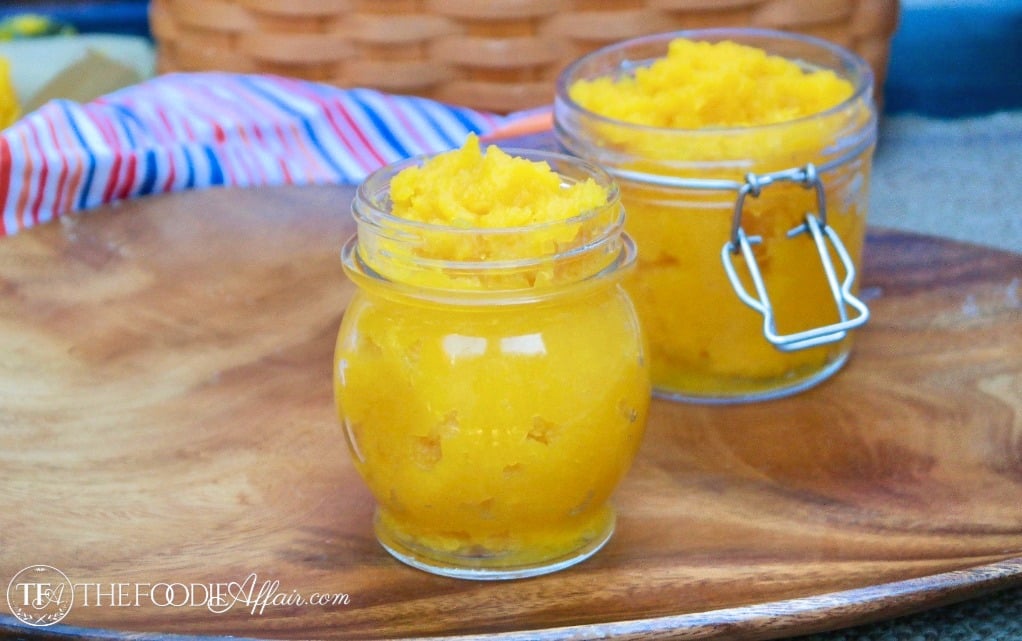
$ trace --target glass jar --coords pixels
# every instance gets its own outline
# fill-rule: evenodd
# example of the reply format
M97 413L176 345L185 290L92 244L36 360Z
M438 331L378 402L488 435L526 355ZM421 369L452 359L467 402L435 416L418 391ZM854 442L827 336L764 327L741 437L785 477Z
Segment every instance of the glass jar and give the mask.
M404 161L375 172L359 188L352 207L358 232L342 249L343 268L358 288L343 318L336 343L334 377L336 403L353 461L377 501L375 529L379 541L397 559L426 571L459 578L500 579L538 575L574 565L598 551L612 535L615 519L609 498L631 464L643 434L650 394L646 349L633 306L620 281L635 263L634 243L623 233L623 212L616 188L607 174L585 162L558 154L515 150L514 155L548 163L565 184L591 177L609 189L609 204L568 220L523 227L491 229L460 228L403 220L390 214L389 183L399 171L424 159ZM500 247L500 258L454 260L431 258L425 244L456 248Z
M618 43L584 56L565 69L558 81L555 103L555 131L563 148L602 166L618 181L628 218L626 227L639 248L638 267L626 282L649 340L654 393L670 398L703 402L736 402L774 398L804 390L836 373L850 356L851 330L867 322L868 310L855 295L866 225L870 169L877 128L870 67L856 55L822 40L795 34L753 29L715 29L659 34ZM728 40L795 61L805 69L829 69L852 84L852 95L835 107L810 116L762 126L679 129L639 125L600 115L578 104L569 93L577 81L628 75L664 56L674 38L714 42Z

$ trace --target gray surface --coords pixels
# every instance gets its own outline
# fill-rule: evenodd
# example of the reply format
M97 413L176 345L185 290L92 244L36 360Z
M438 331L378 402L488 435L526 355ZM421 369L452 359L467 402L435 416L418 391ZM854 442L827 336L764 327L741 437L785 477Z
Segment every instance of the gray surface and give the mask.
M799 637L799 641L1019 641L1022 637L1022 588L1014 588L969 601L879 623L858 626L829 633Z
M1022 253L1022 110L966 119L938 120L911 115L887 115L882 119L871 184L870 224L921 232L1000 248Z

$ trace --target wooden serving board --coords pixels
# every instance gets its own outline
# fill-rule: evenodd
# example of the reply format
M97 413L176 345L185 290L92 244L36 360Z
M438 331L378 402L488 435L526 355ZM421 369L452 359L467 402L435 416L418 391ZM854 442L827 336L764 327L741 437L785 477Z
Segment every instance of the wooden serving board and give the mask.
M1022 581L1022 256L917 235L874 230L868 238L862 287L874 314L845 370L819 387L790 399L731 407L709 407L654 401L644 447L618 495L619 529L606 549L577 567L542 578L483 584L435 577L393 561L372 538L370 497L351 465L332 405L330 373L334 335L353 288L341 271L337 251L351 231L348 187L193 191L141 200L72 217L0 241L0 591L26 565L44 564L63 571L74 589L75 604L58 624L35 628L10 614L10 604L0 600L0 631L16 636L134 638L137 633L328 639L497 635L504 639L619 638L764 639L841 627L960 600ZM193 587L193 605L171 606L112 595L151 586L242 583L254 576L286 595L348 594L348 602L319 606L276 603L256 612L243 602L221 613L209 611Z

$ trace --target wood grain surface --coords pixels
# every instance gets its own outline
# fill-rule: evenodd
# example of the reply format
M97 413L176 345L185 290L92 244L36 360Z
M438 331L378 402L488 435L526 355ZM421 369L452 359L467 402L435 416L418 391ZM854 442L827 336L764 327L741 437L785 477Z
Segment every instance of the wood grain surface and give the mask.
M334 336L352 288L340 269L338 250L350 232L348 187L194 191L144 199L51 223L0 242L0 588L29 563L63 570L75 587L75 606L59 624L41 629L22 624L0 600L0 631L14 636L124 638L154 632L219 636L343 639L495 634L504 638L763 639L829 629L940 605L1022 581L1022 256L922 236L874 230L868 238L862 287L874 314L845 370L816 389L788 399L734 407L706 407L655 401L641 454L616 497L619 529L605 550L575 568L545 577L497 584L437 578L391 560L372 537L370 497L350 463L332 406L330 372ZM113 585L242 583L253 575L287 595L348 594L348 605L271 605L259 612L242 603L220 614L201 606L113 605Z

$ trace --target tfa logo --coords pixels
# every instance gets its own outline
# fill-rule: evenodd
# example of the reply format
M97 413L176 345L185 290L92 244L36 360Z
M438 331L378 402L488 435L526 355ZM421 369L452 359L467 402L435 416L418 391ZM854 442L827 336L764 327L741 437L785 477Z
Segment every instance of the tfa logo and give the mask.
M32 565L21 570L10 581L7 591L7 602L12 614L24 623L34 626L47 626L57 623L65 617L73 605L74 589L68 578L58 569L45 565Z

